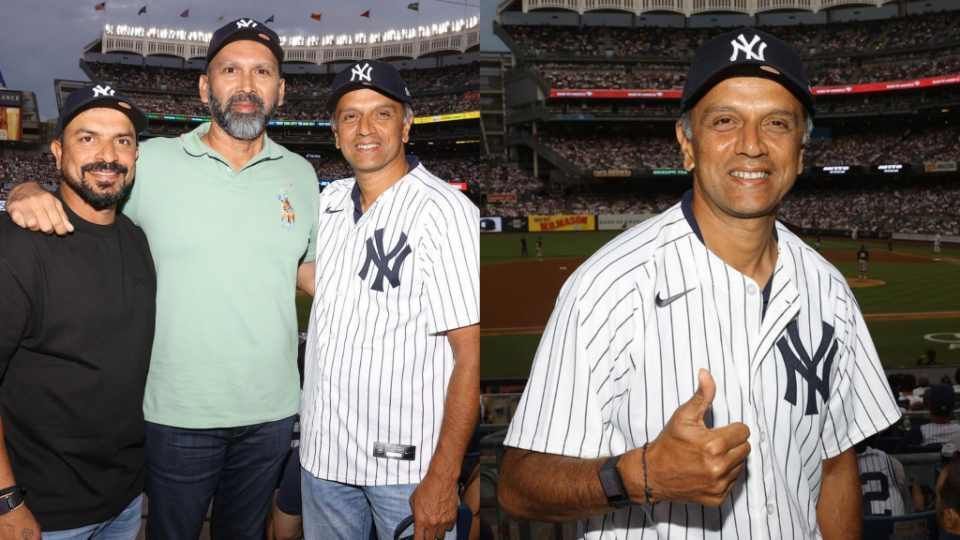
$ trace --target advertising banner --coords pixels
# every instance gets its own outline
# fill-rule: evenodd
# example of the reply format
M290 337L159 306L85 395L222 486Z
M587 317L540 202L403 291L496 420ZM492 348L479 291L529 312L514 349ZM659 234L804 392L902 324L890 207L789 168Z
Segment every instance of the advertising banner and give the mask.
M621 230L629 228L650 218L656 214L643 213L639 214L602 214L597 217L598 230Z
M480 217L480 233L489 233L502 232L503 228L502 217Z
M594 215L580 214L556 214L554 215L532 215L528 216L528 227L530 232L569 231L591 231L596 229L596 218Z

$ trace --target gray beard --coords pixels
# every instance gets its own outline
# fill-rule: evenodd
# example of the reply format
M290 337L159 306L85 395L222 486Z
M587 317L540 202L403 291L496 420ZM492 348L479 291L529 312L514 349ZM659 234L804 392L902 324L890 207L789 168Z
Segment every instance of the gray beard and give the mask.
M232 96L224 106L213 94L212 91L208 91L209 108L213 121L219 125L223 130L233 137L240 140L254 140L262 134L274 110L265 111L263 101L253 93L247 94L239 93ZM257 110L250 113L238 113L232 111L232 106L235 102L240 101L240 97L245 97L256 105Z

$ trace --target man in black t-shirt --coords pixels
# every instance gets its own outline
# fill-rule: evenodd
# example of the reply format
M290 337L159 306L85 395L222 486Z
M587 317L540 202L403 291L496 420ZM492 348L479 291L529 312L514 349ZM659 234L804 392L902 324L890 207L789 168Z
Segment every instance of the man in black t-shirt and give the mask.
M61 539L104 537L134 540L140 528L144 472L144 425L142 402L154 331L156 279L151 255L144 233L116 209L133 184L137 154L137 134L147 125L143 113L105 84L75 90L65 102L51 149L62 175L60 198L75 231L67 237L39 235L16 226L6 214L0 214L0 437L0 538L33 539Z

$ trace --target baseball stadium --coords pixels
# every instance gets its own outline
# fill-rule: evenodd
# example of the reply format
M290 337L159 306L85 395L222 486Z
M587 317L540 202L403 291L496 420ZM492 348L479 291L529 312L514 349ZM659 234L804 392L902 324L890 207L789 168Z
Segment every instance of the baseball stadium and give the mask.
M481 177L482 394L485 461L482 489L484 517L499 538L574 538L576 526L515 520L497 507L495 494L504 434L522 393L542 332L563 284L590 255L625 230L673 206L692 185L674 133L686 74L696 47L720 33L741 27L757 27L782 39L799 50L809 78L817 109L812 136L805 148L803 172L778 210L778 219L843 272L859 304L893 390L907 414L906 424L884 435L883 449L898 457L922 490L932 490L942 446L920 444L908 435L930 417L924 389L942 382L960 391L960 175L960 43L957 32L960 5L948 1L738 0L692 1L505 0L498 3L491 30L507 48L505 52L481 50L481 116L491 146L487 173ZM929 499L908 518L867 518L865 538L937 538Z
M286 100L269 119L266 130L269 138L304 157L315 169L321 190L335 180L353 176L352 170L335 145L326 103L335 75L360 60L378 60L395 65L408 86L415 118L406 151L427 165L431 172L479 203L476 169L484 144L479 111L478 74L479 18L464 6L462 19L426 20L412 27L391 27L389 21L368 24L326 35L280 35L286 58L281 67L286 86ZM198 98L197 81L206 68L207 47L213 32L231 18L228 14L202 28L151 27L132 25L130 20L116 20L103 25L79 54L79 66L87 80L52 77L58 109L62 110L70 92L94 82L128 96L146 115L149 123L140 140L179 136L210 120L209 108ZM13 187L24 181L37 181L50 192L58 189L60 176L48 146L55 135L56 119L41 121L36 92L17 89L14 79L6 89L0 77L0 212L4 211L6 199ZM313 297L297 292L301 357ZM210 524L206 522L201 538L210 538ZM418 3L407 7L419 11Z

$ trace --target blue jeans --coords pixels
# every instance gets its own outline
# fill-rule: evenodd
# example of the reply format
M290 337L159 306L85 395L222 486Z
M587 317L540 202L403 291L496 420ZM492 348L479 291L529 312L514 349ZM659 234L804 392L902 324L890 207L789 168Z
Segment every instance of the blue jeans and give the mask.
M357 486L324 480L315 477L308 471L301 468L301 482L304 540L338 539L347 540L366 540L370 538L381 540L393 540L394 531L399 523L411 514L410 497L418 484L378 486ZM451 540L456 538L455 530L447 533L446 538ZM375 531L375 536L370 535Z
M247 540L262 540L265 535L265 521L285 456L289 450L294 416L285 419L242 427L206 429L184 429L146 422L147 495L149 500L147 531L149 539L198 539L212 497L214 501L210 530L212 539Z
M43 531L41 535L43 540L135 540L141 528L141 523L143 496L141 493L123 511L114 517L102 522L78 528L55 531Z

